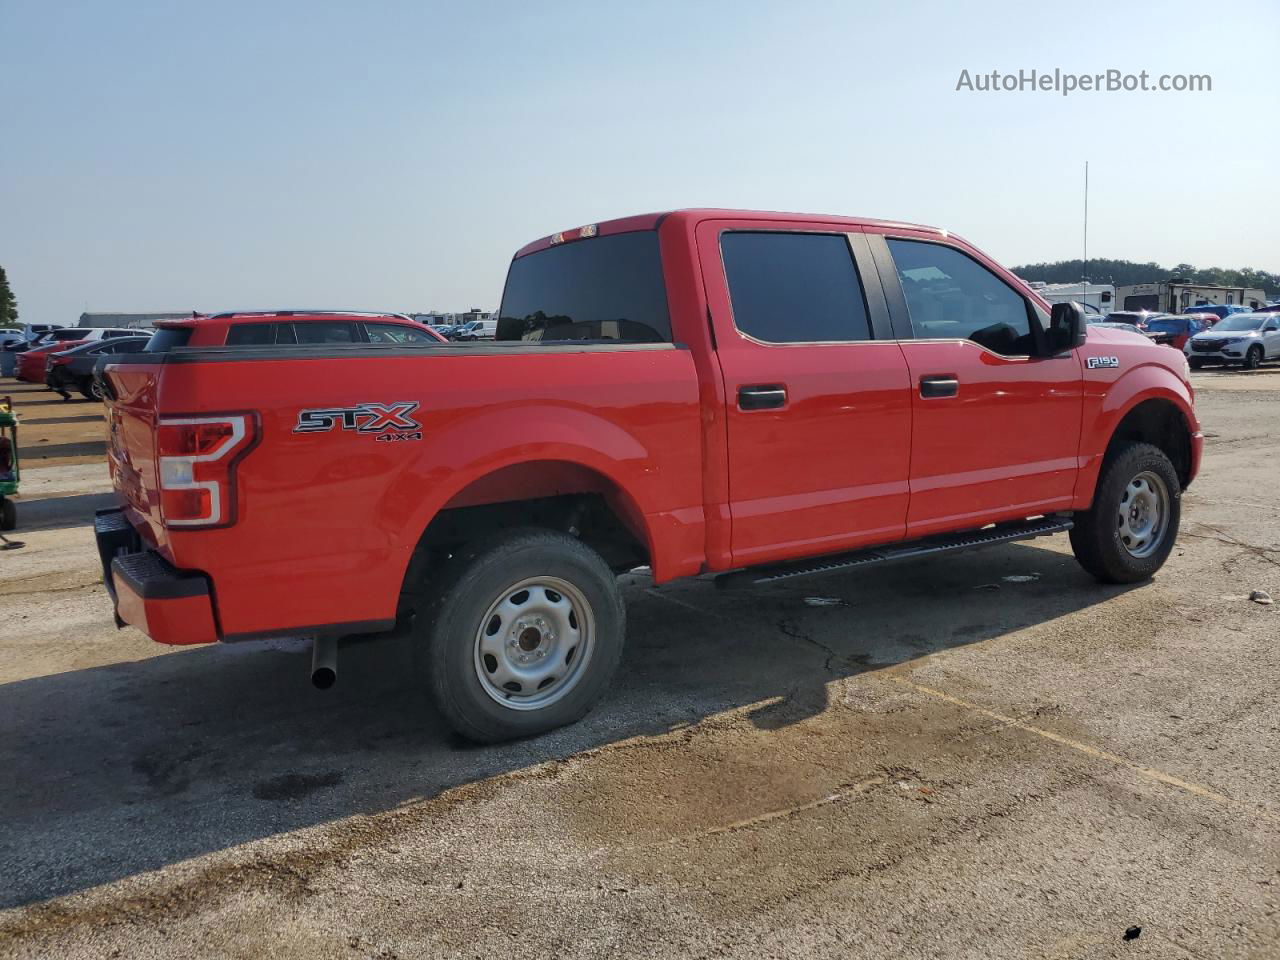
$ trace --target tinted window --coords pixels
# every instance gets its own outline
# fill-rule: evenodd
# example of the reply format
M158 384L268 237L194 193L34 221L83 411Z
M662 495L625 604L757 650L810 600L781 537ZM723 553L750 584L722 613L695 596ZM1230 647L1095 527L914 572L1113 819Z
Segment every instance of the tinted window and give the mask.
M354 323L323 321L303 322L293 324L294 331L299 344L348 343L360 341Z
M183 327L165 328L161 327L155 330L147 344L146 352L165 352L169 350L186 346L190 339L192 331L191 327Z
M657 236L652 230L578 240L514 259L509 271L497 328L497 340L557 341L570 340L614 340L638 342L669 342L672 337Z
M997 353L1008 355L1030 355L1034 347L1026 301L988 269L954 248L934 243L889 239L889 244L907 303L914 335L922 339L968 339Z
M280 325L275 323L244 323L230 325L226 340L226 345L273 345L276 341L276 328Z
M399 344L412 343L438 343L439 341L424 330L405 325L389 324L366 323L365 326L370 342Z
M148 341L137 338L131 338L129 339L122 339L111 345L107 348L108 352L115 353L124 353L141 352L147 347Z
M730 232L721 236L721 249L736 328L763 342L781 343L866 340L871 338L862 288L846 238L842 235Z

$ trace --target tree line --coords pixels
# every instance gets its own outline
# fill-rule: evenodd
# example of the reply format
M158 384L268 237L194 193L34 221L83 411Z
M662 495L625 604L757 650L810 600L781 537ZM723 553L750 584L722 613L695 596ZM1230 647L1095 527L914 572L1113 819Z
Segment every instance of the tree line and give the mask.
M1031 264L1013 267L1011 271L1026 281L1041 281L1047 283L1075 283L1087 276L1091 283L1122 285L1166 281L1175 278L1184 279L1194 283L1263 289L1268 299L1280 298L1280 274L1250 268L1228 269L1213 267L1200 269L1184 262L1168 269L1155 262L1140 263L1126 260L1099 259L1089 259L1087 265L1080 259Z
M17 326L18 312L17 302L10 287L6 272L0 265L0 327Z

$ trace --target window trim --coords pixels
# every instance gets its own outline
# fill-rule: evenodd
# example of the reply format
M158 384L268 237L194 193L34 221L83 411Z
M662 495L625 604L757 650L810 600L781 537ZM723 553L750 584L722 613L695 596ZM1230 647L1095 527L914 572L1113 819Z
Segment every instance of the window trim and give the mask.
M742 340L757 346L772 348L801 348L819 346L854 346L892 342L891 332L877 268L866 245L865 233L834 229L808 229L798 226L791 228L760 226L755 227L745 226L721 227L716 231L716 252L729 310L729 318L733 331ZM865 339L847 340L766 341L751 335L738 326L722 245L724 236L730 233L809 235L841 237L845 240L855 278L860 288L869 337ZM875 298L868 277L874 282Z
M1047 334L1036 312L1033 300L1023 291L1018 289L967 250L941 238L887 232L874 234L880 241L879 247L883 254L883 262L877 256L877 266L882 272L882 284L886 282L882 271L887 267L899 299L896 305L901 312L901 323L897 318L893 305L889 311L895 315L894 328L898 340L925 343L954 343L969 344L994 356L1007 360L1033 359L1046 356ZM934 245L951 250L965 257L989 274L1022 300L1033 345L1032 351L1027 354L1003 354L967 337L917 337L895 259L889 244L890 239ZM909 336L902 336L904 324ZM886 289L886 301L890 297Z

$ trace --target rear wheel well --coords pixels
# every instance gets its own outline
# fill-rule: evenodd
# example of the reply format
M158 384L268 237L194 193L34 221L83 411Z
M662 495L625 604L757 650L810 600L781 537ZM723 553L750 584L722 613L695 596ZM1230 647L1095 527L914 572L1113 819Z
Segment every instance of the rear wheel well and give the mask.
M569 475L579 479L569 485L589 488L581 491L477 503L471 501L494 489L495 474L477 481L453 499L435 515L420 538L408 566L401 592L401 619L422 585L430 582L433 572L469 544L511 528L539 528L564 532L576 538L600 555L617 574L651 562L643 532L635 530L643 519L630 500L605 477L582 468L566 472L564 464L548 465L545 469L533 463L499 479L504 486L514 478L519 488L540 494L552 477L561 485Z
M1131 443L1142 442L1151 444L1162 450L1172 463L1184 489L1190 483L1192 459L1190 430L1182 413L1177 406L1168 400L1151 399L1137 405L1125 415L1112 434L1104 459L1109 460L1122 448Z

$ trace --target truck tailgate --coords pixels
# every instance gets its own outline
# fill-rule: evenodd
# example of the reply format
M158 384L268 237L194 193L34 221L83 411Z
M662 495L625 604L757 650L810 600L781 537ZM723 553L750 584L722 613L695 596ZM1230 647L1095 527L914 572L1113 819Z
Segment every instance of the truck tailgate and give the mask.
M162 367L154 365L113 365L100 374L109 383L105 401L108 430L108 466L113 486L139 532L153 545L166 552L166 537L160 519L155 433L158 380Z

